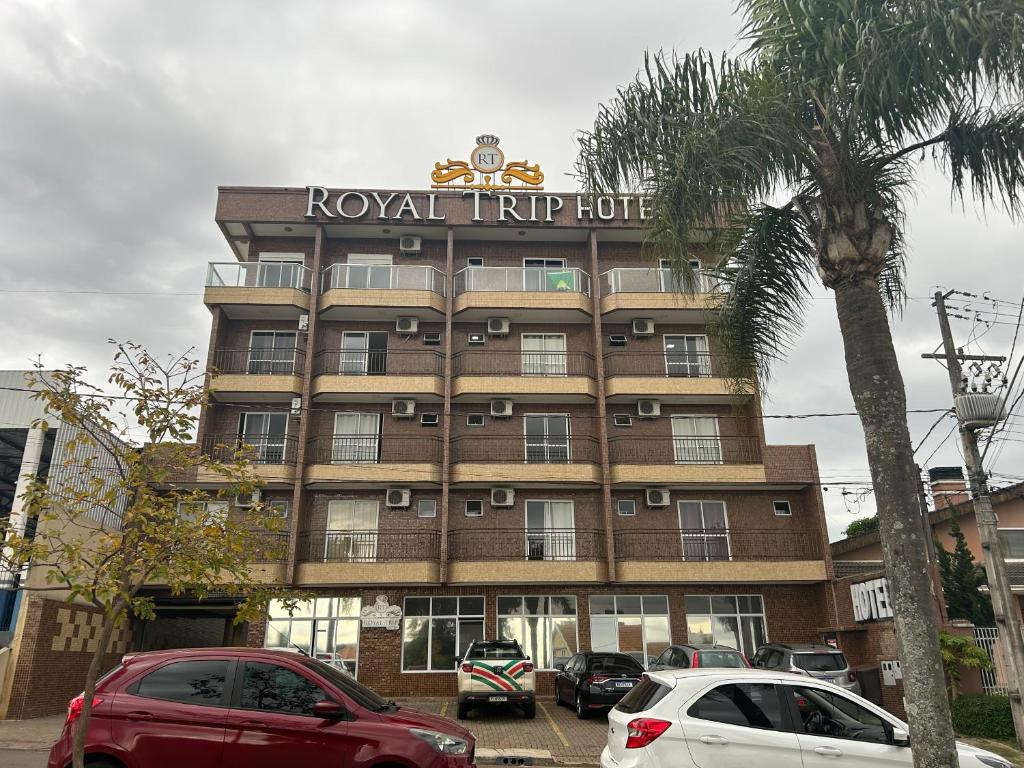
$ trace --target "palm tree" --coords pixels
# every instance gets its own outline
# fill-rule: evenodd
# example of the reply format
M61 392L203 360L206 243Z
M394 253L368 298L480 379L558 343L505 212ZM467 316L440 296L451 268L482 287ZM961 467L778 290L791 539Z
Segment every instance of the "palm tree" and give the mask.
M1021 214L1024 182L1024 1L1020 0L738 0L746 49L737 57L716 57L702 50L684 56L648 55L643 73L600 108L593 129L580 135L577 169L587 192L640 191L653 199L650 242L658 257L672 259L676 276L686 290L697 286L687 258L713 253L728 290L715 324L733 379L764 378L801 328L804 308L815 275L835 294L850 387L865 435L903 669L916 766L957 766L939 651L937 615L931 593L917 497L918 482L906 417L906 398L887 315L900 309L904 295L904 207L920 161L930 158L948 174L954 196L1001 202L1012 214Z

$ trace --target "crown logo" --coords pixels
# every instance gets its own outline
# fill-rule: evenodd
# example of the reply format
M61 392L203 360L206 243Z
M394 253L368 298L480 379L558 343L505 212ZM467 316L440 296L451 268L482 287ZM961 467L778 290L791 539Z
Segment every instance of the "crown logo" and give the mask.
M485 133L476 137L477 146L473 150L468 161L447 159L445 163L437 162L431 174L432 189L452 189L501 190L524 189L541 190L544 176L538 164L530 165L527 160L506 162L503 151L498 147L500 140L498 136Z

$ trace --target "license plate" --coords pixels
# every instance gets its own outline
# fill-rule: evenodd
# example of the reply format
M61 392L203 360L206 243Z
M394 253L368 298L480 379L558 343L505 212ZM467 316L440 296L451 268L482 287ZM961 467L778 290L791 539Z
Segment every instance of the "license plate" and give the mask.
M508 696L500 696L496 695L494 696L490 696L489 699L490 702L508 702Z
M630 681L624 682L618 682L614 685L619 688L631 688L634 686L634 682Z

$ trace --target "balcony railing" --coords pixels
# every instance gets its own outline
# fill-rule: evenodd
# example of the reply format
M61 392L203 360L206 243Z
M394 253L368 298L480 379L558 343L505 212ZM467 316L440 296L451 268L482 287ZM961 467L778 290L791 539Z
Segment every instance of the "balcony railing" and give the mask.
M288 545L289 537L286 532L268 532L258 534L261 541L257 554L251 562L258 563L275 563L288 561Z
M433 267L425 265L369 265L338 263L322 269L321 290L325 292L329 290L338 289L424 290L445 296L446 274Z
M455 274L455 295L475 291L550 292L570 292L581 293L587 296L591 295L591 280L589 274L577 268L515 267L468 267Z
M236 287L287 288L309 291L311 282L311 270L296 262L232 262L228 263L209 263L206 283L206 287Z
M202 442L202 449L205 454L216 460L223 461L231 461L237 458L243 458L257 464L289 464L295 461L296 440L293 436L273 434L249 434L241 436L234 434L218 434L205 436Z
M470 436L465 435L451 439L451 462L546 464L594 464L600 461L597 440L591 437Z
M319 562L330 563L362 563L416 561L438 561L440 556L440 532L435 530L405 530L373 529L369 530L315 530L301 534L298 541L297 561L307 563Z
M821 558L820 532L811 530L783 531L778 530L722 529L638 529L615 531L614 536L616 558L621 560L642 561L708 561L815 560Z
M744 436L703 437L649 437L645 438L617 437L609 439L609 457L612 464L636 464L659 465L682 464L758 464L762 462L760 442L757 438Z
M442 375L444 368L444 355L436 350L405 350L347 349L318 352L314 358L313 369L315 375L373 376L396 375Z
M634 353L617 351L604 354L605 376L629 376L703 378L719 375L719 357L703 352L646 352Z
M367 464L390 463L440 463L442 454L442 442L439 437L416 434L403 434L382 436L337 434L315 437L308 442L307 461L317 464Z
M453 356L453 371L455 375L508 376L532 376L549 377L582 376L593 378L595 374L594 356L584 352L499 352L471 350L458 353Z
M627 268L614 268L601 274L602 296L614 293L686 293L675 279L671 269ZM697 293L715 293L721 290L720 281L712 275L705 272L695 274Z
M592 561L601 559L605 557L604 534L597 530L510 528L494 529L482 528L449 531L449 559L455 561L528 560Z
M266 348L242 348L238 349L217 349L213 357L213 366L217 373L260 375L302 375L305 357L304 350L297 348L271 349Z

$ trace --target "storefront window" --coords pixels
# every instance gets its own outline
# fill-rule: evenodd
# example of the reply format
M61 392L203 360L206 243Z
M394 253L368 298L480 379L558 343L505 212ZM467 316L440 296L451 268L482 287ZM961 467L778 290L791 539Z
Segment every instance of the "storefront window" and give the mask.
M667 597L663 595L595 595L590 598L591 630L591 648L597 652L618 652L630 654L645 666L671 644L671 638Z
M498 628L499 639L517 640L531 659L540 669L553 669L555 664L564 662L578 651L577 605L575 596L557 596L502 596L497 598Z
M325 662L344 668L353 674L357 671L359 620L362 599L346 597L323 597L300 602L289 612L282 601L270 601L265 647L300 651Z
M760 645L766 643L767 637L762 597L758 595L727 595L705 596L692 595L685 598L688 633L688 642L692 644L715 644L728 646L742 651L748 656L752 656Z
M463 656L470 643L483 638L484 597L406 597L405 602L405 617L403 621L403 641L402 672L421 672L432 671L455 672L455 657Z

